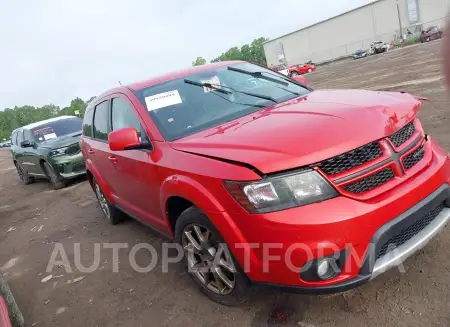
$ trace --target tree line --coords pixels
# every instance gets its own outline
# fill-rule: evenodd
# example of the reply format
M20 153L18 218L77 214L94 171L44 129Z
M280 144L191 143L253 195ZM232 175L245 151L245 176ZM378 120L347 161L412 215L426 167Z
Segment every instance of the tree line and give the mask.
M13 108L7 108L0 112L0 143L5 139L9 139L13 130L19 127L32 123L58 116L69 115L78 116L82 118L84 114L87 104L95 98L91 97L89 100L85 101L79 98L76 98L71 101L69 106L61 108L58 106L51 104L38 107L26 105L22 106L16 106Z
M236 60L240 60L247 61L260 64L266 66L267 62L265 56L263 44L269 39L262 37L253 40L250 44L246 44L240 47L233 47L218 57L211 60L210 62L213 63L221 61ZM196 60L192 62L192 66L203 65L207 63L206 59L198 56Z

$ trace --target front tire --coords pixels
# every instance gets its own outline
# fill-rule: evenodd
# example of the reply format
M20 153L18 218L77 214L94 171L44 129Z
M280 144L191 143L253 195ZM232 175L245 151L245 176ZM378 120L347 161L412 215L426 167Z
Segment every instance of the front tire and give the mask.
M308 73L310 73L314 71L310 68L309 70L308 68Z
M66 186L64 180L57 174L53 168L48 162L44 162L43 165L43 169L45 173L49 179L52 185L54 190L57 190L65 187Z
M290 74L291 77L299 75L300 74L296 71L292 71Z
M190 277L209 298L223 305L232 306L241 304L248 299L254 290L248 278L236 262L232 254L229 250L220 234L209 220L205 214L195 207L190 207L183 212L177 220L175 228L176 241L183 246L185 253L183 261L186 269Z

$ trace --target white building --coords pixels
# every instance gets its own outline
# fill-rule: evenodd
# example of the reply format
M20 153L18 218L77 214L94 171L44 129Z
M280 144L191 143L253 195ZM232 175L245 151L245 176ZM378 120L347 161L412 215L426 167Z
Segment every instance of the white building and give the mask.
M389 42L400 38L400 24L402 28L402 35L406 34L408 29L411 33L419 33L424 28L435 25L443 28L450 11L450 0L377 0L371 3L332 18L268 41L264 44L264 48L268 66L278 65L285 59L288 64L300 64L311 60L318 63L350 55L359 49L367 49L372 41L379 40Z

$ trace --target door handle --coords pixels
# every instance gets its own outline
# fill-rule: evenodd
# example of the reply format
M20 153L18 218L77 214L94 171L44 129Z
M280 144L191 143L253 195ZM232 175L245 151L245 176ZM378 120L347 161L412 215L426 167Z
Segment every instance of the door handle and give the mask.
M114 163L117 162L117 157L113 156L109 156L108 159L112 162Z
M87 150L88 154L94 155L95 153L95 151L91 149L89 149Z

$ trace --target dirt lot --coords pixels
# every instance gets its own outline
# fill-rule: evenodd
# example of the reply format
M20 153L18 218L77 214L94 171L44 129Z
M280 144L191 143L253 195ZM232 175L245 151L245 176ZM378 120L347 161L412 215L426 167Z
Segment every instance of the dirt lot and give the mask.
M178 266L173 266L169 273L162 273L160 262L151 273L139 273L131 270L126 249L120 252L119 272L113 273L111 249L101 250L100 268L93 273L81 274L75 270L72 274L65 273L61 267L52 272L53 276L63 275L44 283L40 281L48 275L45 271L55 243L62 243L72 263L75 243L81 243L82 261L86 267L93 263L94 243L128 243L132 245L143 242L152 243L159 252L162 240L147 228L134 221L129 221L114 227L105 222L88 183L84 180L76 181L67 188L53 192L45 181L26 186L20 185L8 151L0 150L0 264L26 320L28 326L84 326L250 326L254 327L275 326L295 326L300 322L318 327L341 326L450 326L450 264L448 260L450 236L448 229L420 253L406 262L407 274L400 274L396 269L357 289L340 295L322 297L262 292L246 305L236 308L228 308L211 302L194 288ZM440 63L440 41L429 44L415 46L366 59L341 62L321 69L307 77L314 88L363 88L367 89L405 91L431 98L433 102L424 104L419 115L427 132L439 140L446 150L450 150L450 100L443 81ZM143 251L137 253L137 262L142 266L149 263L149 255ZM67 282L82 276L86 277L75 283Z

